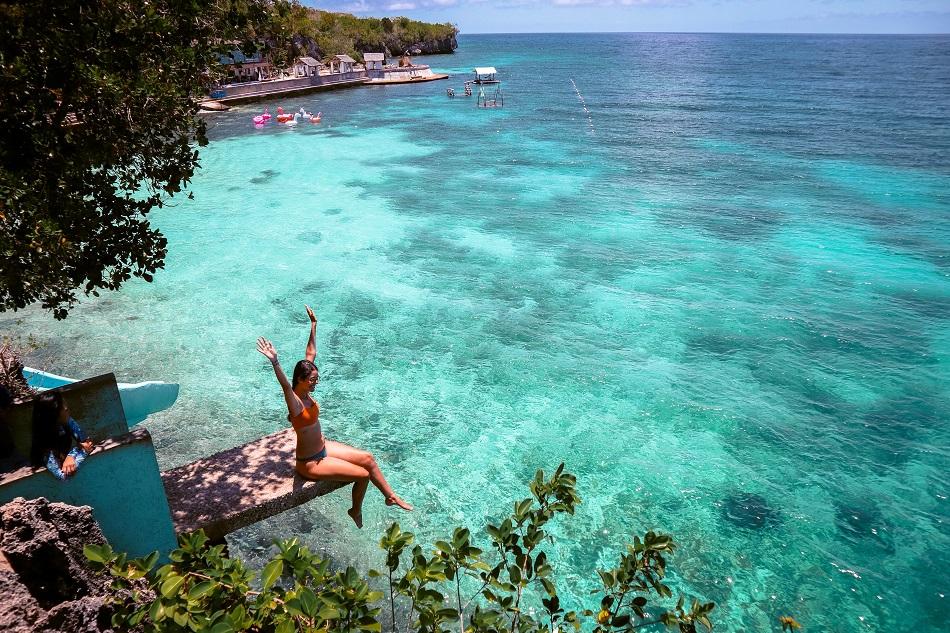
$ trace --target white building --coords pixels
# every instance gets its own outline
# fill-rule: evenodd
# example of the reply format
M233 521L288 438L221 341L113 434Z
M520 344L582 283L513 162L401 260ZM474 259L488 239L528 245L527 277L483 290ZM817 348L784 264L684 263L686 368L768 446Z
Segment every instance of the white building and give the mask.
M374 53L368 52L363 54L363 58L368 77L383 77L383 69L385 62L385 53Z
M353 71L356 60L345 54L337 54L330 63L331 65L331 72L338 73L348 73Z
M320 70L325 66L313 57L305 56L297 59L294 64L294 76L299 77L308 77L318 75Z

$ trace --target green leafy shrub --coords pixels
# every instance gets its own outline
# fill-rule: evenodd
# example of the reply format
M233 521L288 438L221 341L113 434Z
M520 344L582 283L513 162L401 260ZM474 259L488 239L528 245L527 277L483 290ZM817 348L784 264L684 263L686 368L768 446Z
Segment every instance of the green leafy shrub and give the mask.
M613 569L599 571L601 597L596 609L566 611L558 596L556 574L542 546L553 541L546 524L562 514L572 514L581 500L576 491L576 478L561 466L548 478L539 470L530 484L531 496L514 503L511 514L499 523L486 526L489 542L485 550L473 544L469 529L456 527L449 539L437 541L429 551L415 543L415 536L392 523L379 543L386 555L385 572L368 571L368 578L384 577L388 586L388 615L393 631L430 633L547 633L567 627L605 633L625 633L660 622L686 633L713 628L708 616L715 605L682 598L668 611L650 605L650 599L671 599L672 591L665 583L666 559L677 547L670 536L651 532L634 539ZM92 566L110 574L116 591L114 625L118 630L173 631L273 631L277 633L331 631L381 633L380 604L384 596L352 567L337 572L295 539L276 542L279 551L258 574L226 555L223 545L211 545L201 532L181 536L169 563L153 571L158 555L132 561L104 546L86 546L85 553ZM151 591L139 587L144 580Z

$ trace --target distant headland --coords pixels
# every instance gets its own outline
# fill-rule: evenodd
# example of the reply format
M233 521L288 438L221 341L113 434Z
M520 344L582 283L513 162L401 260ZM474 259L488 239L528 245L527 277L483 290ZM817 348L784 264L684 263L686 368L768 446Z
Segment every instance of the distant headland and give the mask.
M359 59L364 52L384 53L388 56L453 53L457 46L458 27L451 23L433 24L402 17L363 18L345 13L332 12L303 6L293 1L287 10L271 16L265 47L272 56L286 56L289 61L301 55L323 60L340 53L346 53Z

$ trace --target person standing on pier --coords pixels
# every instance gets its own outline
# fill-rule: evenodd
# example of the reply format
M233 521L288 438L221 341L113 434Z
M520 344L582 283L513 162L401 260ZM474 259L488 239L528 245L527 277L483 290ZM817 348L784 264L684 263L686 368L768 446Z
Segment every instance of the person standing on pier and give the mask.
M362 527L362 503L370 481L383 495L387 504L410 512L413 508L396 494L386 480L373 455L369 452L354 448L346 444L326 439L322 432L319 420L319 405L311 395L319 381L319 371L315 364L317 319L310 307L305 306L310 320L310 334L304 359L299 361L294 368L292 382L288 380L279 363L277 353L272 343L263 337L258 338L257 345L258 351L270 361L282 389L289 413L288 418L297 434L296 455L296 470L301 476L311 480L353 482L352 506L348 513L358 527Z

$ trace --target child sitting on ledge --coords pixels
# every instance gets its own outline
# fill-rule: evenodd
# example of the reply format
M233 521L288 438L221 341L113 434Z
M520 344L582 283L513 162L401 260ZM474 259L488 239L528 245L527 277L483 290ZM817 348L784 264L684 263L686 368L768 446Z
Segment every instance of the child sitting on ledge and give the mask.
M74 474L84 461L93 444L85 435L75 420L70 416L68 408L60 392L50 391L38 395L33 401L31 462L36 466L46 466L51 473L61 481Z

